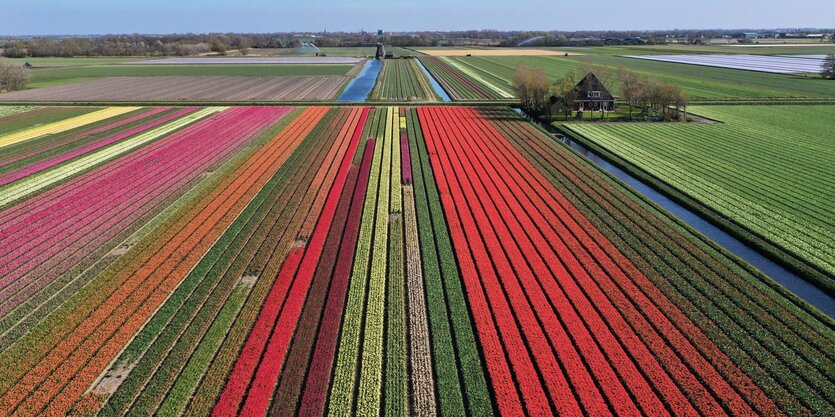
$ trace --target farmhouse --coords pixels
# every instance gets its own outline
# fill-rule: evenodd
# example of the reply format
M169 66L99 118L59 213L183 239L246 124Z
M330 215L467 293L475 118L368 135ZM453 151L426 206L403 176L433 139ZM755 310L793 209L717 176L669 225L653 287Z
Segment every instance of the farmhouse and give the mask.
M597 78L593 73L589 72L575 87L575 92L574 111L610 111L614 109L614 97Z

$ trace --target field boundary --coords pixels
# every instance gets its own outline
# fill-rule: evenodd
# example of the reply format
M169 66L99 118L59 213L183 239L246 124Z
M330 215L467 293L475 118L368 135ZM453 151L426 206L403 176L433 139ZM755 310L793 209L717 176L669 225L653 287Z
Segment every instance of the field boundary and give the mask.
M765 256L794 272L829 295L835 297L835 278L791 254L729 218L702 204L695 199L653 175L629 162L568 127L561 125L555 128L560 132L588 148L614 165L648 184L659 192L706 219L719 228L746 243ZM795 295L775 282L772 286L779 287L784 295L788 292ZM827 324L833 325L832 319L827 319Z

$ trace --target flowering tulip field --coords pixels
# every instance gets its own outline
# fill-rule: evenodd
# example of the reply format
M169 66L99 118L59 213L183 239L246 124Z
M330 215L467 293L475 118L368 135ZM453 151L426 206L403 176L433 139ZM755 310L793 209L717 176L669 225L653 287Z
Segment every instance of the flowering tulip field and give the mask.
M511 112L504 108L313 106L309 107L116 107L86 111L41 126L0 133L0 270L0 415L377 416L603 416L626 415L676 416L835 415L835 325L832 320Z

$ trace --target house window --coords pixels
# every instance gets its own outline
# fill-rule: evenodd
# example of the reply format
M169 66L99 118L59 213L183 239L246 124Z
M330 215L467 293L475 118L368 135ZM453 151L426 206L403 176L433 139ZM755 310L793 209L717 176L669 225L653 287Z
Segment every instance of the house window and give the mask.
M589 93L589 97L592 98L600 98L601 96L601 92L599 91L590 91Z

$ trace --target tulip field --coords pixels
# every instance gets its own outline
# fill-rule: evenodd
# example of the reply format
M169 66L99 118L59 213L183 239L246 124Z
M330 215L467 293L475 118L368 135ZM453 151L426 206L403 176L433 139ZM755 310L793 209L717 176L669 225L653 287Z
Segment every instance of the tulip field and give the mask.
M0 415L205 416L615 416L795 416L835 414L835 323L828 317L504 107L322 106L300 107L119 107L59 109L0 107ZM445 71L445 61L431 57L423 61L444 85L473 99L496 97L496 92ZM415 63L405 59L389 67L389 76L422 75ZM383 95L405 93L383 83ZM28 118L44 122L19 127Z

